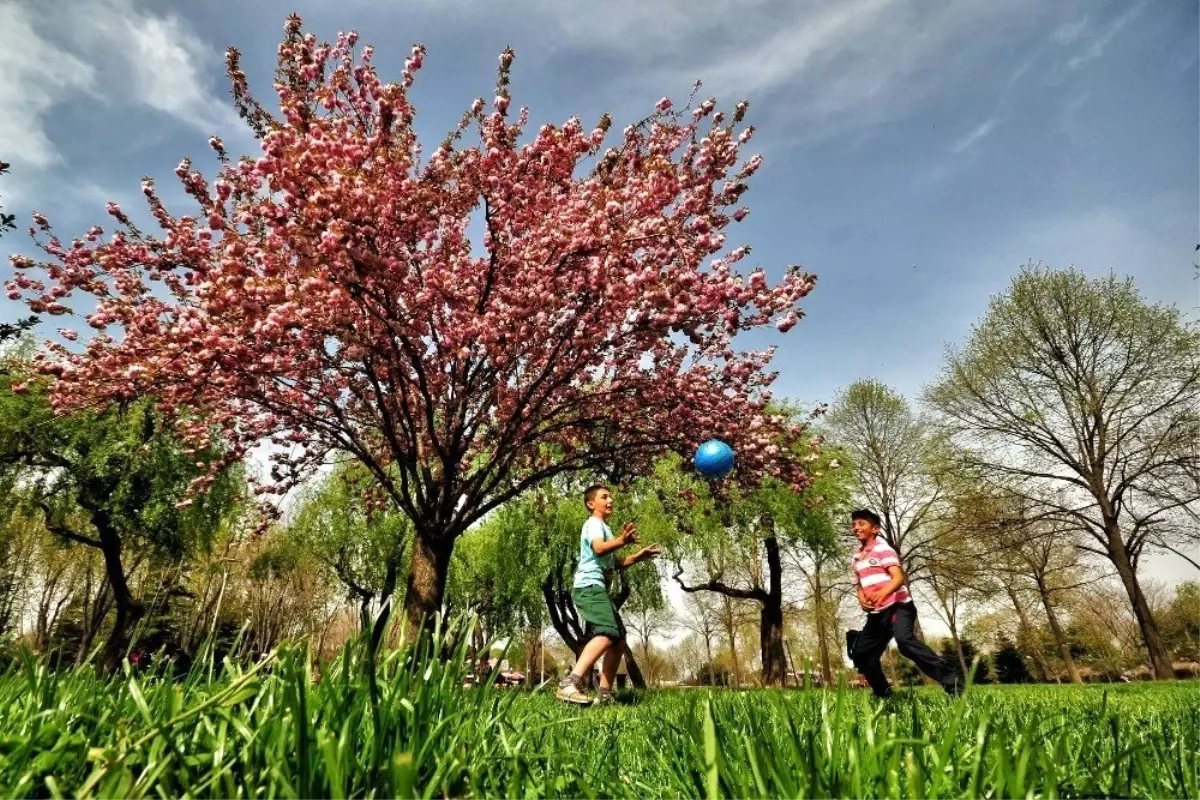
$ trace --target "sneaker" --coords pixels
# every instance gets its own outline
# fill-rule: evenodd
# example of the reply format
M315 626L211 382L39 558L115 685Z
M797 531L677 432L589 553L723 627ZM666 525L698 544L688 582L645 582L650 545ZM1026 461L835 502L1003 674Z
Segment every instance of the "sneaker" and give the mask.
M617 703L614 693L609 690L600 689L597 694L593 702L594 705L611 705Z
M572 675L570 675L562 681L556 692L556 699L564 702L582 705L589 705L594 701L585 693L580 685L579 680Z

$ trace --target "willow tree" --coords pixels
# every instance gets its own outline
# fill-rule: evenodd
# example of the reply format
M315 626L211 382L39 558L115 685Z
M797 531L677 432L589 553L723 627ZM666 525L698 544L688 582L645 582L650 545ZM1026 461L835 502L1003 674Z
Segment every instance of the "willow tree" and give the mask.
M653 477L638 486L639 503L634 512L645 540L662 542L669 558L675 562L673 578L685 593L710 592L727 601L745 601L758 611L762 681L766 685L784 685L788 670L784 634L784 613L793 583L786 575L787 566L816 552L822 565L838 553L837 513L846 509L846 475L838 470L834 451L808 455L780 452L780 458L806 459L815 480L803 494L769 479L753 488L710 483L694 474L676 459L663 459ZM829 600L823 587L818 608Z
M83 410L69 415L55 415L48 395L54 386L29 373L32 364L9 362L7 372L0 372L0 481L20 488L7 496L37 514L48 531L65 543L93 548L103 556L104 572L115 605L115 619L102 656L109 668L118 665L132 631L147 609L130 585L130 560L167 559L174 561L207 546L222 524L237 510L245 489L239 469L229 467L213 475L204 494L188 498L188 487L207 476L206 464L223 460L215 444L199 452L182 442L170 424L146 400L97 412Z

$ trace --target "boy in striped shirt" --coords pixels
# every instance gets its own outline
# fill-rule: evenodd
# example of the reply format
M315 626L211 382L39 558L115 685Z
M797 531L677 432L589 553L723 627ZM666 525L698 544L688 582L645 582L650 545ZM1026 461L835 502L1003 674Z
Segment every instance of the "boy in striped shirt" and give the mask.
M922 672L936 681L952 696L960 691L956 673L947 667L941 658L916 636L914 629L917 613L905 583L906 577L896 552L880 534L881 521L878 515L866 508L851 512L852 531L861 548L853 556L852 564L859 603L867 613L866 623L862 632L850 631L847 636L849 654L855 666L867 681L877 697L888 697L892 691L879 661L893 636L901 654L915 663Z

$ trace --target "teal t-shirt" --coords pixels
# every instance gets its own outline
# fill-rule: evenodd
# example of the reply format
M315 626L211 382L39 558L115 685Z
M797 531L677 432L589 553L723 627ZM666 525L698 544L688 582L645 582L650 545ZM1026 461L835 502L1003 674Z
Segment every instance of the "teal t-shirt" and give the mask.
M613 539L612 532L608 525L595 516L588 518L582 528L580 540L580 555L573 586L575 588L594 586L606 587L611 576L615 569L615 557L611 552L603 556L597 556L590 545L595 538L605 541Z

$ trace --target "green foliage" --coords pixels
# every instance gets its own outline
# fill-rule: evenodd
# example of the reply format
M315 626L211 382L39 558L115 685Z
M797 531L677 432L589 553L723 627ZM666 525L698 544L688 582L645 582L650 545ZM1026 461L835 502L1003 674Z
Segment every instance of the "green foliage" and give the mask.
M569 486L547 485L501 507L481 524L461 537L456 544L447 588L452 603L479 614L489 630L495 634L543 624L546 614L542 592L543 582L552 574L561 575L568 587L578 556L580 531L588 513L582 501L582 491L576 492Z
M671 455L657 463L653 475L634 486L631 514L638 525L642 541L661 543L667 556L676 562L691 560L708 566L710 573L734 569L760 560L765 517L774 521L774 531L781 548L834 559L846 554L846 517L851 503L850 472L843 466L833 466L846 458L844 452L829 446L812 466L814 481L806 491L799 493L769 477L751 492L701 479L679 458Z
M441 654L426 641L384 654L379 665L380 713L376 719L368 706L361 647L350 644L315 683L303 646L284 647L270 661L248 669L226 661L223 677L211 683L202 662L181 682L130 674L105 682L86 669L56 673L29 659L0 676L0 794L7 797L584 797L1197 797L1200 719L1194 682L1097 687L1003 686L975 688L964 699L951 702L936 689L917 689L882 704L858 689L730 692L700 689L623 694L624 703L604 708L564 707L546 693L462 687L464 649Z
M18 361L11 373L0 375L0 481L15 487L31 510L46 518L49 527L95 541L97 524L110 525L127 548L134 542L149 546L155 556L176 558L193 549L205 549L220 526L228 520L242 498L244 483L240 469L226 468L209 488L189 501L184 496L190 482L205 472L205 465L220 454L215 448L199 453L187 453L148 401L138 401L121 408L59 416L52 411L43 383L29 380ZM13 392L13 385L29 381L25 392Z
M971 679L974 683L983 684L990 682L991 678L988 660L980 657L976 647L969 639L961 638L960 643L967 666L974 673ZM938 653L946 664L950 666L961 679L964 675L953 640L947 637L940 642Z
M1169 606L1157 615L1166 645L1173 659L1184 661L1200 662L1200 584L1192 580L1178 584L1175 588L1175 594Z
M1023 656L1017 648L1016 644L1010 640L1002 638L996 651L992 656L992 665L997 681L1003 684L1030 683L1032 679L1027 667Z
M378 599L381 593L394 591L398 574L403 574L404 562L412 536L412 522L389 503L371 504L370 499L377 490L365 469L356 463L341 466L318 483L305 490L287 527L284 546L264 555L274 559L313 557L334 571L347 587L348 592L361 598L364 593Z

